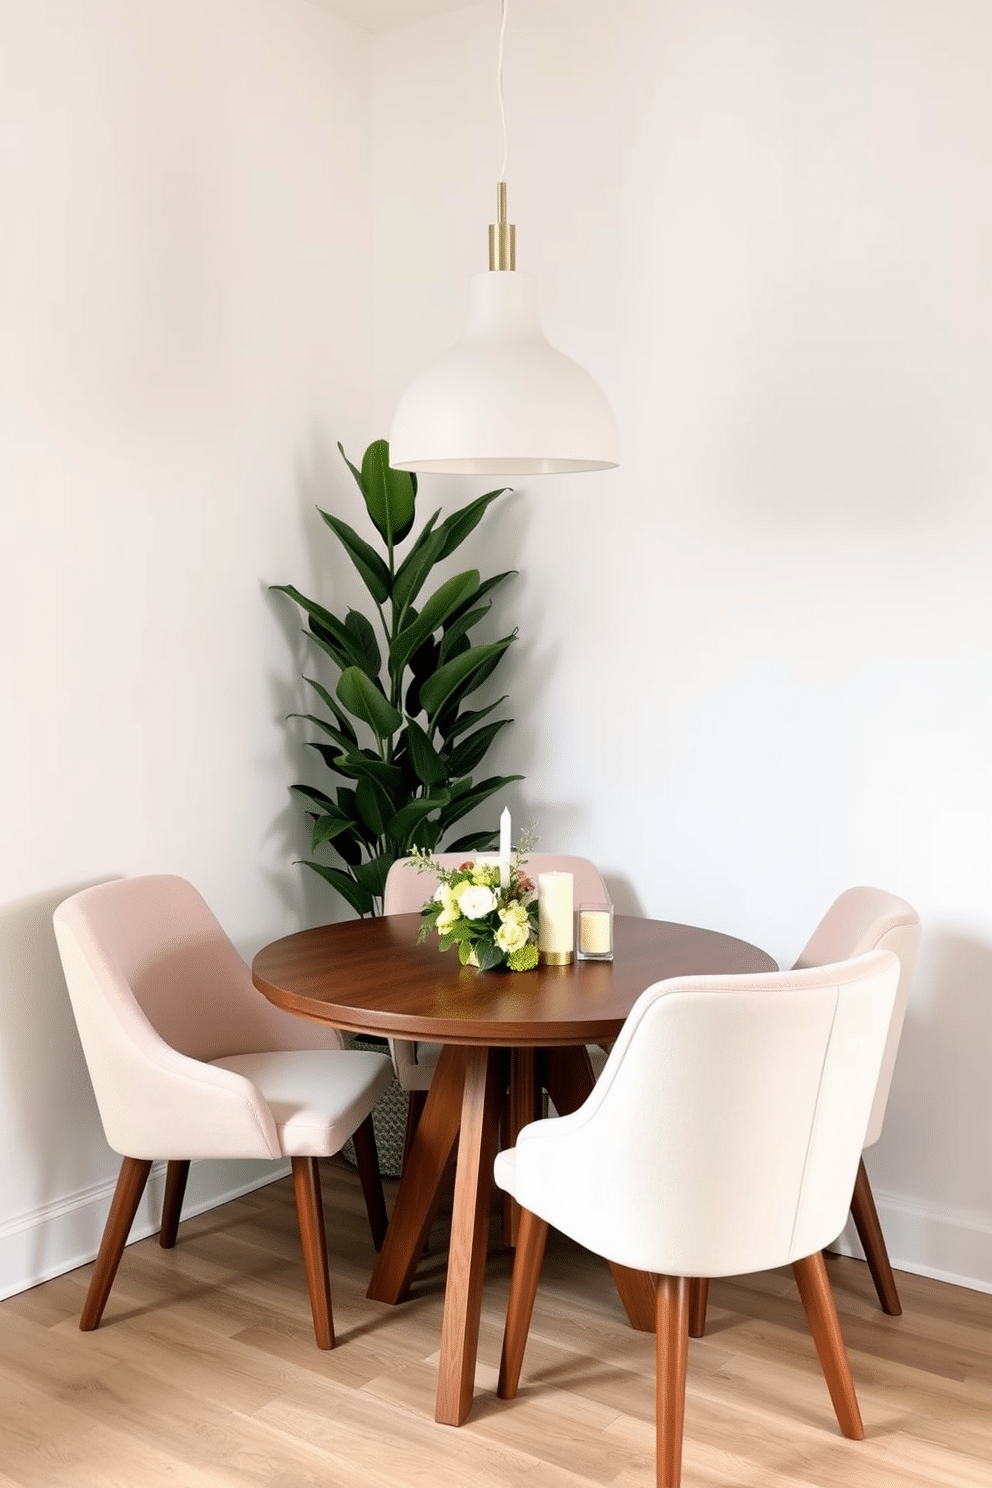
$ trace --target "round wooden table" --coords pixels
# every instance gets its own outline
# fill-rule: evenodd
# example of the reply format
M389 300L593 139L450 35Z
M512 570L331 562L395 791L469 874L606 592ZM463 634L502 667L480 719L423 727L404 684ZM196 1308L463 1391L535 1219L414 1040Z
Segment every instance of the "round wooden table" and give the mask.
M457 1141L456 1171L435 1419L454 1426L464 1422L472 1402L494 1162L501 1102L509 1088L509 1139L539 1112L539 1092L545 1088L560 1115L577 1109L592 1090L593 1076L585 1045L615 1039L639 994L655 982L679 975L774 970L777 964L757 947L717 932L642 918L616 917L614 961L577 961L567 967L541 967L529 973L483 972L459 964L455 951L439 954L435 936L418 945L419 913L343 922L296 933L264 947L253 960L253 982L276 1006L353 1032L440 1043L444 1046L404 1169L386 1238L366 1294L372 1299L397 1304L407 1294L444 1193L443 1178ZM633 1325L649 1331L654 1327L654 1283L649 1277L612 1264L614 1279Z

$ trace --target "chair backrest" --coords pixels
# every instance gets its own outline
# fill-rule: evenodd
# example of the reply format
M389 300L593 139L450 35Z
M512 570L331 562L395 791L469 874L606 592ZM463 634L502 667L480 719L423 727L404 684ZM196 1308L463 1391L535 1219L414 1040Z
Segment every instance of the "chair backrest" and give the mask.
M514 1154L517 1200L586 1247L621 1264L656 1273L706 1277L768 1269L814 1253L836 1237L846 1220L900 972L896 956L877 950L864 957L809 971L690 977L662 981L647 989L635 1003L591 1095L576 1113L523 1128Z
M392 864L387 877L384 893L384 914L393 914L419 911L437 888L437 877L426 871L418 872L415 859L403 857ZM570 872L573 876L573 898L576 906L584 900L602 902L609 901L610 895L599 871L590 860L578 856L532 853L525 860L526 871L535 882L539 873L554 871ZM452 868L481 855L470 853L435 853L436 861L443 867Z
M79 1034L108 1141L116 1151L135 1157L222 1155L221 1133L203 1135L204 1101L215 1104L206 1117L233 1132L243 1126L241 1144L265 1149L249 1155L277 1156L281 1151L268 1110L245 1078L206 1064L221 1056L305 1048L341 1048L338 1031L296 1018L269 1004L253 985L249 969L196 889L183 879L165 874L110 881L71 896L54 911L55 933ZM186 1126L187 1146L179 1132Z
M921 924L918 914L907 901L878 888L859 886L847 890L838 897L819 923L795 963L796 969L819 966L858 956L872 949L886 949L895 953L900 963L900 980L864 1146L871 1146L881 1134L912 979L921 935Z

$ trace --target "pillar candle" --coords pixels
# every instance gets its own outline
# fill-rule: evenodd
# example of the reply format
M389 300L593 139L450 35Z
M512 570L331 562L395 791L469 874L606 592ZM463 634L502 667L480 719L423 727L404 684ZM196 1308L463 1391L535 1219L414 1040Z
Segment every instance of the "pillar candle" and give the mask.
M499 858L500 862L500 882L502 887L506 887L509 882L510 859L511 853L511 818L508 808L504 808L500 820Z
M539 915L538 946L539 952L554 953L572 952L574 940L573 894L573 875L567 872L549 871L538 875L538 911Z
M585 955L607 955L611 949L610 924L610 915L608 911L582 910L579 916L579 948Z

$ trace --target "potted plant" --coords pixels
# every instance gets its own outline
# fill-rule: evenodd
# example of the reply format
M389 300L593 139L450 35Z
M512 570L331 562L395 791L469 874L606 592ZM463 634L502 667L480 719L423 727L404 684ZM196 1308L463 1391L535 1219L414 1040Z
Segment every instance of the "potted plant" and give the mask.
M425 521L415 537L417 476L389 468L387 441L370 443L358 469L338 447L357 483L380 544L374 547L341 519L323 510L320 514L352 562L370 596L372 617L349 608L342 619L289 584L271 587L289 596L305 613L312 643L335 663L339 673L333 693L313 676L304 678L327 712L288 715L314 724L322 736L310 744L339 783L326 791L302 782L290 787L306 801L312 822L311 851L331 850L341 862L303 860L363 916L380 912L386 876L393 861L417 848L433 852L456 824L488 798L522 776L491 776L477 781L474 775L497 735L512 719L491 717L507 697L474 710L467 703L492 674L516 636L516 630L490 643L474 644L469 635L491 609L490 593L514 571L482 579L477 569L467 569L430 588L432 571L461 545L505 487L484 494L440 521L440 508ZM496 831L474 831L445 844L445 850L472 852L494 846Z

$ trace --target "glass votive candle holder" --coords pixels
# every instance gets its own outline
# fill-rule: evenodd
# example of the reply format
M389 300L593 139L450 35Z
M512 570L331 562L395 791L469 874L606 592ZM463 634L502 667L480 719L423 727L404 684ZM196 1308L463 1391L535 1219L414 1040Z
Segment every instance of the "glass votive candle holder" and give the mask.
M576 955L578 959L599 960L613 960L613 905L609 902L582 902L578 907L576 914L576 930L575 937Z

